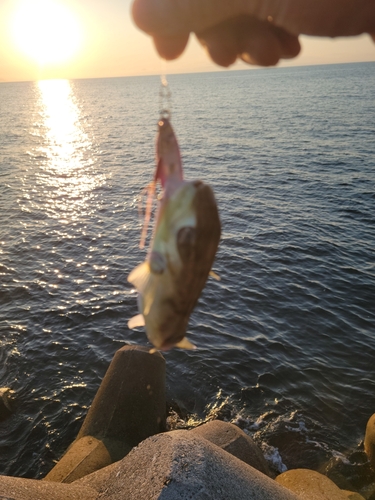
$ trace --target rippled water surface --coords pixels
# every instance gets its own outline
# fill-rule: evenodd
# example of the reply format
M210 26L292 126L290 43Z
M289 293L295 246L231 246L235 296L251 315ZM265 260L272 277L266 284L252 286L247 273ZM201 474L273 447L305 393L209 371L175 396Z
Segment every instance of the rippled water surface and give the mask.
M319 468L330 459L349 457L363 438L366 421L375 410L375 100L375 63L170 76L173 104L172 121L181 146L186 178L206 180L215 190L224 229L214 269L221 277L221 282L209 281L190 320L189 337L199 348L191 352L176 349L166 353L168 398L188 413L189 425L216 416L238 423L257 440L278 471L292 467ZM0 84L0 386L9 386L16 392L16 414L0 424L0 473L28 477L43 477L75 437L114 352L125 343L145 344L143 330L128 331L127 320L137 312L136 296L126 276L146 255L138 247L141 223L138 217L138 194L152 177L154 166L154 142L158 112L158 77L130 78Z

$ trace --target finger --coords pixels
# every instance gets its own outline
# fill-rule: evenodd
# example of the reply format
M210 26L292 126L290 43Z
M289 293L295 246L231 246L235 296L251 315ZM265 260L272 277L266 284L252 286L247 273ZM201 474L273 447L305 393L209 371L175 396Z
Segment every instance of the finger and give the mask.
M162 34L163 35L173 36L177 34L203 31L224 21L242 14L248 14L255 10L259 0L146 0L134 0L132 7L132 13L133 19L138 27L149 34L154 35Z
M289 58L294 57L300 52L300 46L297 37L286 32L274 26L268 22L261 21L249 16L243 16L224 22L197 35L200 42L205 47L213 61L222 66L228 66L236 61L238 56L247 63L268 66L276 64L280 58Z
M163 36L158 36L153 38L156 49L159 55L163 58L167 60L172 60L178 58L182 54L185 49L190 35L185 35L169 37Z
M206 50L212 60L217 64L221 66L227 67L235 62L239 54L238 38L233 20L220 24L201 33L197 33L196 35L200 43Z
M353 36L365 33L375 33L375 0L242 0L134 0L132 10L134 22L143 30L152 35L172 36L190 32L202 32L228 19L241 15L253 16L264 21L271 17L276 25L295 35L304 34L315 36Z
M281 43L279 38L275 32L273 26L266 22L256 20L252 18L246 18L241 20L238 32L240 39L239 43L241 50L240 56L242 60L250 64L254 64L262 66L267 66L276 65L282 56L283 52Z
M233 63L239 57L249 64L256 64L264 66L276 64L280 58L282 52L278 38L272 31L272 26L266 23L249 16L243 16L237 18L231 19L209 29L197 35L200 42L205 47L213 61L218 64L224 66L228 66Z
M300 53L301 47L297 36L293 35L282 29L277 27L273 27L273 31L278 38L282 50L281 54L281 58L286 59L294 58Z
M260 21L249 16L240 16L237 21L236 29L242 48L241 58L246 62L250 62L265 66L274 65L282 58L291 58L296 57L299 53L301 48L297 36L291 34L267 21Z

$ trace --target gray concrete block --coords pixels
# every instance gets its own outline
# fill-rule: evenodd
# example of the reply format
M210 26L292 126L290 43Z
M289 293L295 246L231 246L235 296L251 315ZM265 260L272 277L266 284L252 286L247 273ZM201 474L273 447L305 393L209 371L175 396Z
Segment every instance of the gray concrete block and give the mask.
M195 435L200 436L206 439L263 473L270 476L270 472L266 461L261 451L251 437L246 434L238 427L232 424L218 420L213 420L193 429L189 432Z
M119 461L85 476L80 479L75 481L73 484L82 487L86 487L94 490L100 493L102 490L105 491L105 485L110 477L115 477L116 475L121 473L122 466L121 465L122 461Z
M112 463L110 454L102 441L90 436L86 436L73 442L67 451L52 470L47 475L43 480L65 483L70 483L80 478Z
M62 458L43 480L69 483L123 458L137 444L148 437L165 430L166 422L165 378L165 361L161 354L157 352L150 354L148 348L136 346L125 346L117 351L110 365L77 437Z
M301 500L301 498L279 485L273 480L200 436L192 434L191 431L173 431L151 437L144 441L119 462L77 481L73 484L97 489L99 493L98 499L106 500L221 500Z
M138 346L125 346L117 351L100 386L78 435L77 439L90 435L99 439L106 438L126 442L131 448L150 436L165 431L166 427L165 372L165 360L159 352L149 354L149 348Z
M12 477L4 476L0 476L0 499L7 500L95 500L97 497L97 491L87 486L72 485L68 485L52 483L36 480Z

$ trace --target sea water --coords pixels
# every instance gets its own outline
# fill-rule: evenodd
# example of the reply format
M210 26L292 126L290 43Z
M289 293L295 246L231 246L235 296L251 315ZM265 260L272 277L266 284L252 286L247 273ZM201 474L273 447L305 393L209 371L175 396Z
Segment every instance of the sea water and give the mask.
M375 410L375 63L354 64L169 76L172 121L181 149L186 179L204 179L215 191L222 222L222 236L214 267L222 281L209 280L189 323L188 337L198 348L194 351L173 349L165 354L167 366L167 399L184 418L180 425L188 427L211 418L221 418L239 425L257 441L278 472L293 467L321 468L330 460L347 461L360 447L367 420ZM139 247L141 220L138 215L139 194L152 178L160 82L157 76L128 78L0 83L0 386L10 386L16 393L17 408L12 417L0 424L0 474L39 478L46 474L74 439L115 351L125 344L147 344L143 329L128 330L127 320L137 313L136 293L127 280L128 273L146 257Z

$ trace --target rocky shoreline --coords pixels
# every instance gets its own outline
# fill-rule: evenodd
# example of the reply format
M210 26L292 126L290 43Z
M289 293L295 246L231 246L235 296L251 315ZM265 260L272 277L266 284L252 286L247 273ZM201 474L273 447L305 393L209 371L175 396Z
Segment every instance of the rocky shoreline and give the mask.
M364 450L367 456L372 477L366 486L356 491L341 488L325 475L306 469L292 469L274 477L261 451L251 437L235 425L216 419L189 430L167 431L165 389L165 360L159 352L150 354L147 347L125 346L116 352L77 437L60 460L43 480L37 480L0 476L0 497L9 500L112 500L123 499L132 500L177 499L222 500L226 499L285 500L375 500L375 413L368 421L364 442ZM10 411L7 392L4 388L2 400L6 411Z

